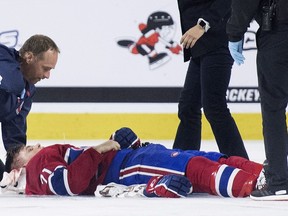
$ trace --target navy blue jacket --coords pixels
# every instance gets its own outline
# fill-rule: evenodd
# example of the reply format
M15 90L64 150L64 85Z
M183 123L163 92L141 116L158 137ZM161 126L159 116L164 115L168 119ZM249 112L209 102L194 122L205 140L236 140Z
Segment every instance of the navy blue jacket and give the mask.
M20 57L18 51L12 48L9 48L1 44L0 45L0 119L2 130L2 137L5 149L7 150L12 147L20 143L26 144L26 135L27 125L26 118L31 108L32 102L32 98L35 92L35 88L34 84L29 84L24 78L20 69Z
M184 49L184 61L190 60L190 57L198 57L218 48L224 46L228 47L228 40L226 32L226 24L231 12L231 0L178 0L178 4L180 15L181 26L183 34L189 29L197 24L198 19L201 18L209 22L211 28L201 37L191 49Z

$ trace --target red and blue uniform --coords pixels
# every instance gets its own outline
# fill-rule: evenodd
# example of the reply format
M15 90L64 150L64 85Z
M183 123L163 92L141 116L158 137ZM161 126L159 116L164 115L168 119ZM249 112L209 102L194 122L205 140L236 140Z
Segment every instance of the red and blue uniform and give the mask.
M171 150L159 144L150 144L146 146L135 149L130 148L117 151L112 151L102 154L99 153L92 148L77 148L69 144L62 145L56 144L43 149L30 160L26 167L26 194L49 195L93 195L97 185L114 182L127 185L148 183L151 177L173 174L186 176L191 182L193 186L193 191L198 192L204 192L216 195L237 197L247 196L254 188L258 176L263 166L240 157L233 157L227 158L222 154L214 152Z

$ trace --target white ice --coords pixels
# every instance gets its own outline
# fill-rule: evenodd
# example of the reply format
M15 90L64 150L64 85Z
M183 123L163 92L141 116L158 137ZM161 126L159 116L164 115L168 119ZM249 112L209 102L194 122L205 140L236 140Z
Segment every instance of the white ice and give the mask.
M145 216L153 215L157 216L161 215L166 216L172 215L215 216L241 216L256 216L283 216L288 214L288 202L282 201L254 201L249 198L225 198L204 194L195 194L187 198L172 199L164 198L107 198L85 197L70 197L48 196L34 196L16 195L0 194L0 212L1 216L15 215L27 215L31 216L35 215L48 216L84 216L89 215L93 216L97 215L110 216L126 216L130 215ZM245 145L251 160L262 163L265 157L264 152L263 141L246 141ZM70 143L79 146L92 145L101 142L100 140L94 141L83 141L76 140L72 141L30 141L29 145L39 142L45 145L56 143ZM202 146L202 150L209 151L218 151L217 147L213 141L203 141ZM170 148L173 143L167 141L153 141L151 142L161 143ZM0 150L2 161L5 157L4 150Z

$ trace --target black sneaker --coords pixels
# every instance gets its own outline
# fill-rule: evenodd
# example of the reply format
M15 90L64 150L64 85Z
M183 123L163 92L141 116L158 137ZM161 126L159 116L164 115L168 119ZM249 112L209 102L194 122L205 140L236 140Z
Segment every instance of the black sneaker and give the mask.
M279 190L274 192L272 191L266 186L266 187L261 188L263 189L253 191L250 196L251 199L261 201L288 201L288 191L284 189L285 190Z

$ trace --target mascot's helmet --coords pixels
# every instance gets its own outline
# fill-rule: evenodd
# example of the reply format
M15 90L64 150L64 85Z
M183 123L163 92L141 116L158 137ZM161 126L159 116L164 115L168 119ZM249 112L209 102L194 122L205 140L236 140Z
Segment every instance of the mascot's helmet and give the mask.
M174 22L170 14L166 13L167 12L158 11L153 13L148 17L147 24L151 29L160 28L161 30L162 26L169 26L174 24Z

